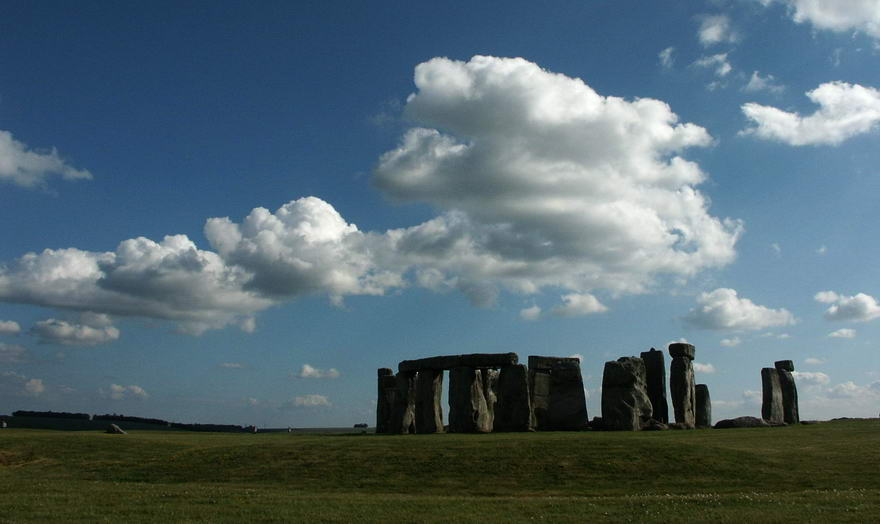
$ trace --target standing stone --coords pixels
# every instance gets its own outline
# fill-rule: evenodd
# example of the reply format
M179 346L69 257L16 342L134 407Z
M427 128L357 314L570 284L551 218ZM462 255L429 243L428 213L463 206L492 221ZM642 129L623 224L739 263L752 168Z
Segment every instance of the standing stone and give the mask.
M415 372L399 372L396 376L396 387L391 427L389 432L394 433L407 434L416 432L415 417L416 383Z
M632 357L623 357L615 361L605 362L602 385L602 397L601 401L603 426L607 429L637 431L648 425L653 409L646 390L645 373L645 366L642 358Z
M497 391L499 375L499 371L495 369L482 369L481 374L484 398L486 402L489 421L489 432L494 429L495 410L497 402Z
M668 410L666 369L665 364L664 353L652 348L647 352L641 352L640 355L644 363L646 371L646 377L647 393L653 407L652 418L657 421L666 424L669 422Z
M434 433L443 432L443 417L441 401L443 377L444 371L427 369L418 372L416 382L415 424L417 433Z
M695 384L693 366L692 362L695 355L695 349L693 345L685 343L671 343L669 347L669 352L672 358L670 369L670 388L676 423L687 428L695 428Z
M583 382L580 366L580 360L576 358L529 356L529 373L530 379L529 388L538 430L576 430L586 427L588 420Z
M762 408L762 418L771 424L780 424L784 423L784 418L783 403L781 387L778 371L774 368L762 368L761 372L763 397Z
M376 433L383 434L392 432L392 423L397 387L396 379L391 369L387 368L378 368L378 394L376 416L377 414L376 427Z
M450 370L449 385L449 431L461 433L484 432L491 432L488 410L483 392L482 375L481 371L470 367L457 367Z
M520 364L502 367L498 376L497 393L497 403L495 408L494 431L504 432L513 431L529 431L534 430L535 420L530 401L527 366Z
M711 418L711 401L708 386L705 384L698 384L695 386L696 424L697 428L710 428L712 425Z
M794 367L792 360L775 361L775 367L778 372L783 403L783 417L786 424L797 424L800 422L797 390L793 375Z

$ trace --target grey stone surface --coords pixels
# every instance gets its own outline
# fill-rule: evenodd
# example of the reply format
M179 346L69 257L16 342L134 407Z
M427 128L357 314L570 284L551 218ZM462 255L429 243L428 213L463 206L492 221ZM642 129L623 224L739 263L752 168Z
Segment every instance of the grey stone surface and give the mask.
M748 416L745 416L732 419L725 419L718 422L714 425L714 429L746 428L757 427L769 427L770 425L764 420L760 418Z
M401 372L395 376L396 383L396 387L390 432L393 433L408 434L416 432L415 419L416 379L416 374L412 372L407 373Z
M603 374L601 407L603 423L606 429L615 430L640 430L651 422L652 405L646 391L644 362L641 358L633 357L623 357L615 361L606 362Z
M497 402L497 391L499 375L499 370L493 369L481 369L481 375L484 398L486 402L490 431L494 429L495 410Z
M417 372L416 379L415 424L417 433L432 433L443 432L443 416L441 399L444 371L440 370L427 369Z
M118 426L118 425L111 423L108 427L105 433L112 434L126 434L128 433Z
M652 418L657 421L664 424L669 422L667 391L667 380L664 353L653 348L649 351L640 353L640 356L644 362L646 373L647 394L651 402L653 411Z
M695 349L693 345L684 343L674 343L669 345L669 352L672 357L670 368L670 391L676 422L686 427L692 428L696 425L695 402L695 385L692 361L695 355Z
M708 428L712 426L711 403L710 395L708 387L706 384L697 384L695 387L695 421L696 427L703 428Z
M762 368L761 372L762 384L762 418L770 424L778 424L784 422L784 416L781 386L778 371L774 368Z
M532 405L536 422L536 430L576 430L585 428L588 421L583 383L579 359L566 357L529 356L529 388L532 395Z
M535 429L535 418L531 407L528 378L528 371L525 365L518 364L501 368L498 378L497 391L497 403L495 407L494 431L504 432L519 431L530 431Z
M450 370L456 367L489 368L498 368L519 363L517 353L498 353L496 354L471 354L440 356L414 360L405 360L399 363L398 368L398 372L413 372L425 369L444 370Z
M779 379L783 406L783 419L786 424L795 424L799 423L799 409L797 387L793 375L794 367L792 361L789 360L785 361L777 361L775 365Z
M491 428L488 411L483 391L482 374L480 370L469 367L458 367L450 369L449 386L449 432L465 433L482 432L490 432Z
M384 434L392 432L392 423L397 387L397 383L392 370L388 368L378 368L378 392L376 414L377 418L376 423L376 433Z

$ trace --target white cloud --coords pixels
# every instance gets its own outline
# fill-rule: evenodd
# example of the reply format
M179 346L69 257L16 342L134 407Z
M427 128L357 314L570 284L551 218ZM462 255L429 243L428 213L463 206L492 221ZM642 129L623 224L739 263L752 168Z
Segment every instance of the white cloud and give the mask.
M855 398L876 398L880 397L880 381L876 381L866 386L860 386L851 381L848 381L829 388L828 392L828 396L832 398L846 399Z
M741 135L752 135L762 139L779 141L793 146L816 145L837 145L854 136L867 133L873 130L880 121L880 91L874 88L842 82L830 82L822 84L815 89L806 93L807 97L820 107L812 115L806 116L755 103L746 103L741 108L744 114L754 125L741 131Z
M705 47L722 43L734 43L738 41L739 37L732 27L729 18L725 15L715 15L713 16L702 16L698 33L698 37L701 44Z
M555 315L567 317L584 316L607 311L607 307L602 304L592 295L588 293L582 294L570 294L561 296L563 303L552 310Z
M426 127L408 130L398 148L383 155L375 172L375 185L395 200L429 203L444 214L419 226L389 232L393 251L415 268L431 267L460 290L475 282L529 294L549 285L580 295L601 287L617 292L643 292L660 274L691 275L705 268L722 266L732 261L741 223L708 216L706 199L694 187L706 178L697 165L678 156L687 147L710 145L712 139L702 127L681 123L664 102L646 98L630 101L598 94L581 80L549 72L525 60L478 56L467 62L436 58L417 66L415 78L418 91L408 97L404 116Z
M542 309L537 305L533 305L533 306L520 310L520 318L527 321L532 321L536 320L540 317Z
M837 338L845 338L850 339L855 338L857 334L855 329L843 328L828 334L828 337Z
M730 338L725 338L720 341L720 345L724 347L735 347L741 343L741 339L738 337L732 337Z
M66 163L58 154L54 148L48 151L30 151L26 145L14 139L11 133L0 130L0 183L5 182L28 188L34 188L45 187L48 178L53 175L57 175L66 180L91 179L92 175L88 171L75 169Z
M824 245L822 246L816 250L816 253L820 255L825 255L827 252L827 247Z
M840 295L832 291L823 291L816 294L814 298L817 302L832 304L824 313L825 318L829 320L834 320L864 322L870 321L880 317L880 305L874 297L863 293L859 293L853 296L848 296Z
M38 396L45 391L45 387L42 380L43 379L31 378L24 385L24 389L27 394L34 396Z
M692 309L684 318L686 322L698 328L716 330L758 330L773 326L781 326L793 324L797 321L790 312L783 308L773 309L754 304L750 299L738 297L735 290L727 288L719 288L711 292L700 294L697 298L698 307Z
M24 356L27 351L24 347L16 344L8 344L0 342L0 363L16 363L24 361Z
M149 397L148 393L141 387L136 385L131 385L127 386L115 384L111 384L109 388L109 392L105 394L115 401L116 400L123 400L128 399L143 400ZM103 390L99 391L105 395Z
M220 364L221 367L229 369L239 369L243 368L242 364L233 362L226 362Z
M819 29L838 32L853 31L863 32L876 39L880 37L880 0L777 0L783 2L789 6L792 18L798 23L809 23ZM771 2L767 0L762 0L765 5Z
M727 59L728 55L727 53L722 53L703 57L702 57L693 63L695 66L709 69L714 68L715 75L720 78L728 75L732 71L732 67Z
M304 396L297 396L294 398L292 403L293 407L329 407L333 405L326 396L317 394L309 394Z
M332 379L338 378L341 374L334 368L330 368L326 370L315 368L308 364L304 364L300 372L297 376L299 378L304 378L323 379L327 378Z
M674 47L667 47L661 51L658 55L660 62L661 66L665 69L669 69L673 67L674 63L674 56L673 56L675 49Z
M794 371L792 373L797 382L808 386L825 385L830 382L830 378L827 374L820 372L804 372Z
M761 405L763 401L763 395L762 391L758 390L745 390L742 394L743 402L752 405Z
M778 334L776 338L782 340L792 338L790 337L792 336L787 333Z
M21 329L19 324L14 321L0 321L0 335L14 335L20 333Z
M32 334L38 337L41 343L82 346L92 346L109 343L118 339L120 334L119 330L111 325L102 327L94 327L87 325L71 323L55 319L47 319L36 323L30 330Z
M809 357L804 360L804 364L811 365L820 365L825 363L826 362L824 359L812 357Z
M710 363L703 363L693 362L693 368L695 372L701 373L712 374L716 372L716 368Z
M256 406L260 404L259 400L257 398L251 397L247 397L246 401L249 406Z
M780 256L782 252L782 248L781 247L778 243L774 242L775 243L771 243L771 248L777 256Z
M775 77L769 73L765 76L761 76L758 71L753 71L749 81L743 88L743 91L748 92L755 92L766 91L775 94L782 93L786 88L782 85L777 83Z

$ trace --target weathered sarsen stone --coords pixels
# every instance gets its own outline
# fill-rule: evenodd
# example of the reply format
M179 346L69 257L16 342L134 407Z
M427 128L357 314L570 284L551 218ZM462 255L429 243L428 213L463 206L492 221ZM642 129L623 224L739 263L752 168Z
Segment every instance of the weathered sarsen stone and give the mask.
M529 356L529 389L536 421L536 428L540 430L575 430L585 428L588 421L583 383L580 366L580 360L576 358L561 357Z
M496 354L472 354L441 356L425 358L416 360L405 360L400 362L398 366L398 372L413 372L425 369L448 370L457 367L486 368L499 368L510 365L514 365L518 363L518 355L515 353L500 353Z
M664 353L651 347L650 351L640 353L640 356L644 362L646 373L646 381L647 393L652 405L652 418L657 421L666 424L669 420L668 412L667 389L667 383Z
M783 405L783 416L785 424L796 424L800 422L799 415L798 396L797 389L793 375L794 367L792 360L775 361L775 367L778 372Z
M416 384L415 423L417 433L432 433L443 432L443 417L441 401L443 377L444 372L440 370L426 369L417 373Z
M605 429L618 430L640 430L650 423L652 411L652 405L646 391L644 362L641 358L633 357L623 357L615 361L605 362L602 385L602 418Z
M495 412L497 401L497 390L499 375L499 371L495 369L481 369L481 375L484 398L486 402L490 432L494 429Z
M497 390L497 402L495 407L494 430L499 432L530 431L535 429L535 421L530 401L528 378L528 371L525 365L519 364L501 368L498 378Z
M696 412L695 414L696 426L700 428L708 428L712 426L711 405L711 401L708 386L705 384L697 384L695 387L695 400Z
M715 424L714 428L717 429L745 428L758 427L769 427L769 424L764 420L760 418L748 416L744 416L732 419L724 419Z
M784 422L784 418L782 394L778 370L774 368L762 368L761 372L763 400L762 405L762 418L771 424L780 424Z
M450 369L449 388L449 431L461 433L490 432L491 428L488 410L483 391L481 371L470 367L458 367Z
M394 401L394 405L390 432L394 433L407 434L416 432L415 419L416 383L414 372L399 372L396 376L396 389Z
M676 423L681 424L686 427L693 428L696 422L695 415L695 385L692 361L695 355L695 349L693 345L685 343L671 343L669 347L669 352L672 358L670 369L670 388Z
M388 368L378 368L378 393L376 415L377 415L376 426L376 433L383 434L392 432L392 425L397 387L397 383L392 370Z

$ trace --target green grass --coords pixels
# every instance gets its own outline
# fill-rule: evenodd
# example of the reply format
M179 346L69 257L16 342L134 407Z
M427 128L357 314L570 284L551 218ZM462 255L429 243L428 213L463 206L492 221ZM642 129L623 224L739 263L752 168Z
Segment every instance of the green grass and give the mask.
M219 434L145 431L124 435L15 429L0 430L0 522L57 521L208 521L395 522L623 521L642 522L699 521L729 522L880 521L880 420L865 420L780 428L624 433L554 433L392 436L360 435Z

